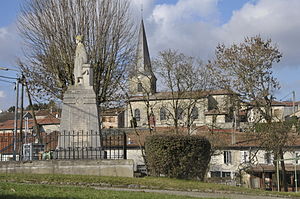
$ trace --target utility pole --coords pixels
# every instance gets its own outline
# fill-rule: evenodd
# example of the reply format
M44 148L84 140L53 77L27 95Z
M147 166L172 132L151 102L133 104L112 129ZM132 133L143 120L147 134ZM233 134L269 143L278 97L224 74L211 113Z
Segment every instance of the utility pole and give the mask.
M19 79L17 79L16 82L16 88L15 86L16 92L16 103L15 107L14 122L13 140L13 160L17 161L16 160L16 153L17 137L17 131L18 127L17 129L18 123L18 106L19 90Z
M295 91L292 91L293 99L293 116L295 116Z
M39 125L38 125L35 113L35 111L34 111L32 102L31 97L27 83L25 83L25 87L27 92L29 104L32 109L32 113L34 124L35 130L38 138L38 142L41 143L42 143L41 136L40 137L40 132Z
M20 84L21 82L21 102L20 106L21 110L20 117L20 134L19 138L20 142L19 147L19 153L23 158L23 118L24 112L23 114L24 110L24 81L25 79L23 74L22 73Z

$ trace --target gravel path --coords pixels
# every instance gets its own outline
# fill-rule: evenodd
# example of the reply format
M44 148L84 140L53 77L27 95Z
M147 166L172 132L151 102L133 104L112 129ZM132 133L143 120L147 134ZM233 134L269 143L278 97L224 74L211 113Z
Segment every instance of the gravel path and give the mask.
M192 192L185 191L165 190L161 190L143 189L139 189L119 188L99 187L94 187L95 189L100 190L104 190L123 191L144 192L155 193L160 193L174 195L188 196L200 198L217 198L236 199L285 199L289 198L291 199L293 197L282 197L272 196L252 195L247 195L231 193L214 193L198 192L190 191ZM293 198L297 198L299 197L295 197Z

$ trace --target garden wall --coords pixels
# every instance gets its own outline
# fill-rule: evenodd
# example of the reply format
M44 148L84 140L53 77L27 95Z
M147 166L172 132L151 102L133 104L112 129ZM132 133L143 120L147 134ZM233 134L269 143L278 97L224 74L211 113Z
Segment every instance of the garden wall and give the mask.
M24 173L31 174L29 173L38 174L63 174L86 175L108 176L129 177L133 177L134 173L134 164L133 160L130 160L125 160L49 160L25 162L15 162L11 161L5 162L0 162L0 173Z

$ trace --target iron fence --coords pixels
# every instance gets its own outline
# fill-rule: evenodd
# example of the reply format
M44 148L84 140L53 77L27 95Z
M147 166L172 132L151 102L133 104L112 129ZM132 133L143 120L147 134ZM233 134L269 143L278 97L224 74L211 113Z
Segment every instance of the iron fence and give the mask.
M42 133L39 135L33 133L17 134L15 140L12 133L0 133L0 161L8 161L12 160L23 161L56 159L127 159L127 149L126 140L127 140L125 132L114 129L105 129L100 132L92 131L53 132L49 133Z

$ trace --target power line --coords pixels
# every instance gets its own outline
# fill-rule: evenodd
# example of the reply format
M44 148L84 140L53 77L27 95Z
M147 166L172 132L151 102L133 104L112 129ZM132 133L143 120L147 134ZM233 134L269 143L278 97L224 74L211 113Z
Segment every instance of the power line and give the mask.
M281 101L287 97L294 92L291 92L289 93L285 96L280 99L279 101Z
M13 82L5 80L0 79L0 81L4 82L9 83L15 84L15 82Z
M0 75L1 78L12 79L17 80L15 79L19 79L17 78L5 76Z

